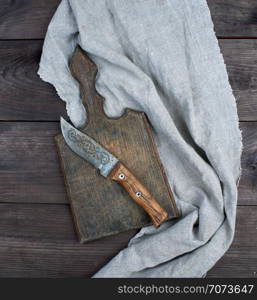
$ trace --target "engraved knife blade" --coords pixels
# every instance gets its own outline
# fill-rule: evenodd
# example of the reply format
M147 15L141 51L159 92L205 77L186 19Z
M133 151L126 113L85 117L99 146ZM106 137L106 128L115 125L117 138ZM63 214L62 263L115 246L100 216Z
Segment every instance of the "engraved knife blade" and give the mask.
M91 164L96 168L99 169L101 176L107 177L113 168L118 162L119 160L113 155L99 144L92 138L76 129L61 117L61 128L63 136L66 142L71 149L78 155L83 158Z
M79 131L62 118L61 119L61 128L63 136L67 144L71 149L74 152L99 170L101 175L121 184L135 202L143 208L147 212L155 226L158 227L169 218L168 214L160 205L141 182L112 154L106 149L86 134Z

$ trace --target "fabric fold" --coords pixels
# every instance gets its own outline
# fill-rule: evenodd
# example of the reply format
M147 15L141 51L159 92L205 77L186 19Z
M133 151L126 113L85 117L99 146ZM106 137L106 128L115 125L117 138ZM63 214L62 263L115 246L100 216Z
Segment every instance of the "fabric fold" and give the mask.
M69 61L71 58L78 42L78 29L69 1L66 0L62 1L57 10L49 25L43 47L43 51L40 62L38 73L42 80L53 84L60 98L66 102L67 115L73 120L75 126L78 127L83 126L86 120L86 112L84 107L81 102L79 86L78 82L72 76L69 69Z

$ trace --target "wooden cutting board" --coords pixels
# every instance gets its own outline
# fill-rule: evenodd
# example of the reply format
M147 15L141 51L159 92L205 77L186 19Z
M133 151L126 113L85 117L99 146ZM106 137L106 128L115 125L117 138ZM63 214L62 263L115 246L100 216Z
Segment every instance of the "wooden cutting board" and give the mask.
M72 74L80 83L83 102L87 110L88 121L85 127L81 131L86 133L104 146L124 163L132 172L142 182L161 205L169 214L171 218L180 216L177 208L155 145L150 125L144 113L127 109L120 118L108 118L105 114L103 108L103 98L95 91L95 79L97 68L81 48L77 47L71 62L70 67ZM128 230L142 227L151 224L150 219L143 209L136 204L119 184L100 176L95 168L71 151L60 134L55 138L69 198L76 228L79 239L81 243Z

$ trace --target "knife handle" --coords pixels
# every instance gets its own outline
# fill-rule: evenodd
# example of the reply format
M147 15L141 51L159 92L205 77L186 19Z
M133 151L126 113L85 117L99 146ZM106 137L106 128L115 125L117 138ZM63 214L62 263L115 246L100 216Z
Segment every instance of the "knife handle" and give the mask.
M168 214L160 205L150 193L144 186L122 163L118 162L117 164L111 172L108 177L113 180L120 183L126 190L136 203L139 205L147 212L155 226L158 227L164 222L168 219Z

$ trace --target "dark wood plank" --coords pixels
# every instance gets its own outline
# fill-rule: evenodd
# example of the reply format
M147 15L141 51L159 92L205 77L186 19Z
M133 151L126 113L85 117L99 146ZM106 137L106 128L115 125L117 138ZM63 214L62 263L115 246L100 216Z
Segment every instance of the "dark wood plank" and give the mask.
M207 0L215 27L216 34L221 37L257 37L257 2L254 0Z
M61 0L21 0L17 1L1 0L0 16L1 18L0 35L0 39L39 39L44 37L46 32L47 27L57 7Z
M67 203L66 193L62 177L59 166L58 158L54 141L54 137L59 131L59 124L55 123L16 123L0 122L0 129L0 202L20 202L55 203Z
M82 245L77 240L73 227L70 210L68 205L47 205L5 204L0 204L0 277L89 277L94 273L120 250L126 246L130 238L134 235L136 231L131 231Z
M53 86L42 81L36 73L38 69L39 60L41 55L42 41L21 41L3 42L0 42L0 120L58 120L60 115L66 115L65 108L63 101L60 101Z
M240 124L240 127L243 133L243 154L241 162L242 164L242 174L239 186L239 204L257 205L257 122L245 122Z
M1 14L0 39L40 39L44 38L47 27L60 1L61 0L21 0L17 1L1 0ZM240 36L257 37L257 6L256 1L252 0L208 0L208 2L213 20L215 25L215 29L218 36Z
M62 242L67 244L77 242L77 239L75 234L69 205L29 204L21 203L23 204L14 204L0 203L0 239L17 238L29 241L39 241L39 240L50 243L60 243Z
M234 40L228 39L230 40L220 40L221 51L224 57L228 72L231 85L235 95L237 101L239 117L241 121L257 121L257 39L252 39Z
M42 41L0 41L0 120L59 120L60 115L66 115L64 102L60 100L53 86L42 81L36 73L41 53ZM221 40L220 44L227 66L231 83L237 99L239 115L241 121L257 121L257 103L256 99L257 91L257 82L256 78L257 74L257 51L257 40Z
M256 235L257 225L256 221L257 219L257 208L255 205L254 207L240 206L237 212L237 218L236 231L235 238L231 247L229 250L220 260L214 267L213 269L208 272L207 277L216 277L220 278L225 277L238 278L257 277L257 233Z
M207 275L206 277L223 278L256 278L257 274L256 267L257 262L256 245L255 246L235 248L231 248L215 266ZM253 237L247 235L250 240ZM256 231L253 235L256 236Z
M102 266L120 250L126 247L129 240L136 232L132 231L80 245L74 233L70 211L68 205L10 204L0 204L0 277L86 277L90 276ZM256 271L257 252L256 254L257 241L256 228L257 207L248 207L242 206L238 208L236 231L235 239L232 246L226 254L208 274L208 277L253 277Z
M54 136L60 131L58 123L12 122L0 122L0 202L53 203L67 203L67 197L63 179L61 173L54 141ZM240 124L243 133L243 140L244 148L242 160L242 166L243 172L239 187L239 205L257 205L257 123L253 122L244 122Z

